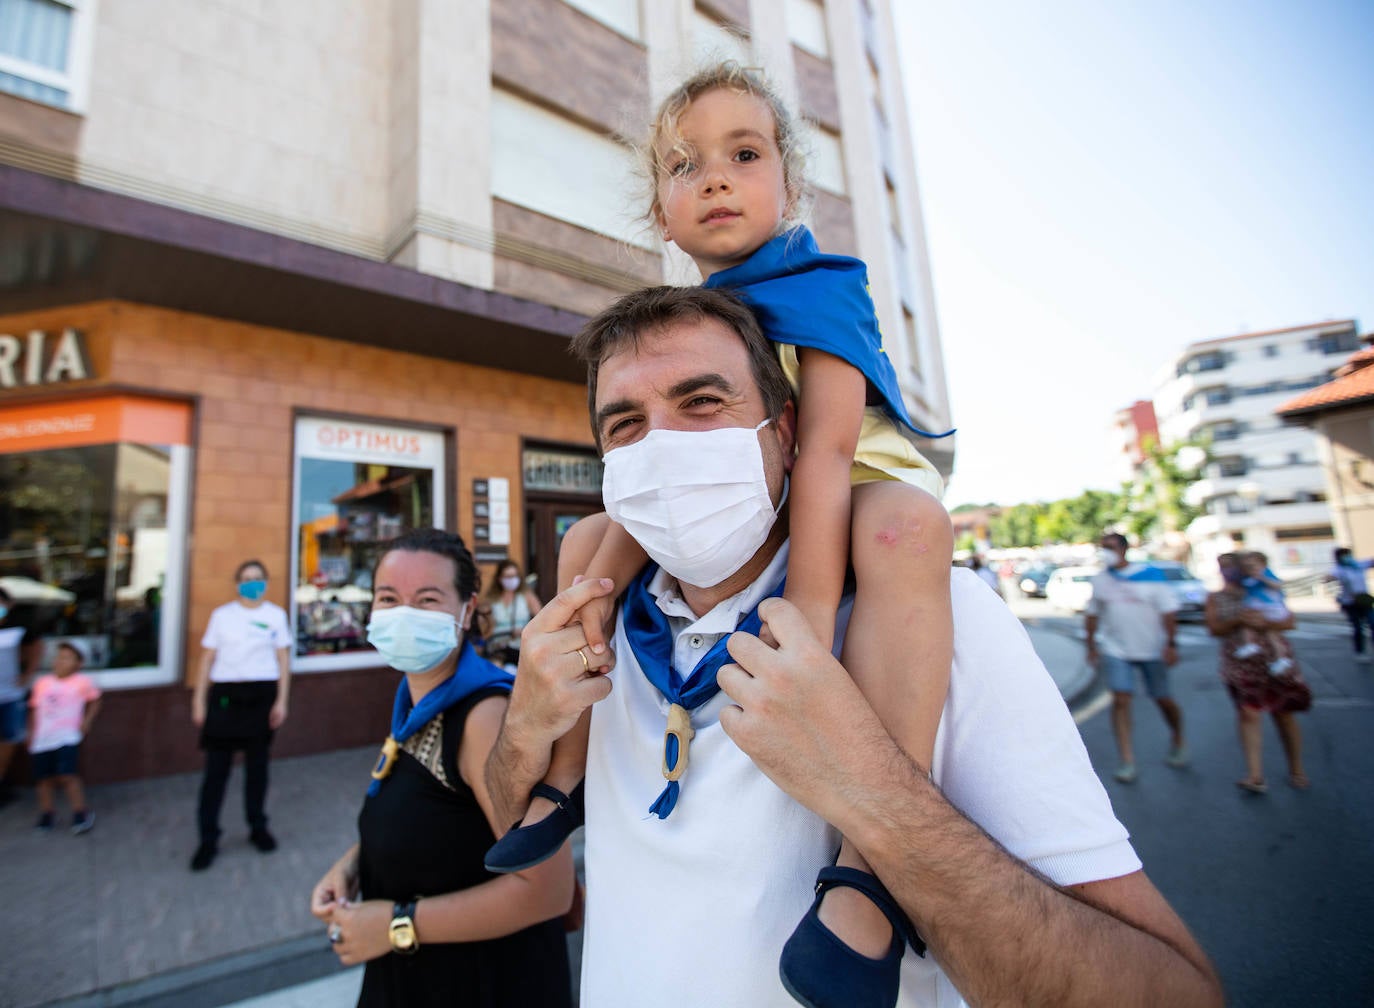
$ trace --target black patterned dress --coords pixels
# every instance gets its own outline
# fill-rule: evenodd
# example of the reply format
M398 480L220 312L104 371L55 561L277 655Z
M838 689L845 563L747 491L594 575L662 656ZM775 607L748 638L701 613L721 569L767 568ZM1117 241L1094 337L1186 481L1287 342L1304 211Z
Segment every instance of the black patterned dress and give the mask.
M505 690L480 690L443 713L405 742L392 773L376 795L366 798L358 820L360 843L359 865L361 898L400 902L457 891L496 878L483 867L483 856L495 839L476 798L457 773L457 755L466 718L477 702ZM560 917L502 938L464 943L426 943L411 957L392 953L367 963L358 1005L376 1008L566 1008L572 1004L566 938Z

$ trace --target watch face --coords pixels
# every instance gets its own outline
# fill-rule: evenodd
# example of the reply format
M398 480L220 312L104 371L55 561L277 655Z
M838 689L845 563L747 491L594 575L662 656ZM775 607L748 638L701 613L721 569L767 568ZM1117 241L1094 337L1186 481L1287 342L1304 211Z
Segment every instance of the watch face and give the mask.
M390 928L390 937L392 948L399 952L407 952L415 950L417 944L413 921L409 918L399 918L392 921Z

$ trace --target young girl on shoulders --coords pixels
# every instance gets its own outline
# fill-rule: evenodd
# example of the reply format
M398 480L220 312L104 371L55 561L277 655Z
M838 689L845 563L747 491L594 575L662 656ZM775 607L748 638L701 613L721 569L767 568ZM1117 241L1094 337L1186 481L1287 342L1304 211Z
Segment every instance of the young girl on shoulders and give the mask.
M911 442L920 432L910 421L882 341L862 261L820 253L808 229L797 224L805 190L796 122L770 86L751 72L728 62L696 74L671 94L658 110L645 151L655 190L649 215L664 237L693 259L707 286L731 289L750 305L777 351L798 400L798 453L790 478L791 543L785 597L801 610L814 633L830 647L850 564L857 585L841 659L888 730L918 764L929 771L952 660L950 573L953 532L941 503L942 478ZM844 839L835 869L824 872L815 903L783 950L782 976L792 994L812 1006L852 1004L858 988L876 989L888 1004L896 1000L898 968L909 928L893 926L899 912L852 843ZM533 799L525 821L495 846L486 861L491 870L516 870L553 853L580 819L574 802L562 799L584 775L589 714L556 745L542 796ZM593 554L567 568L627 585L648 558L621 525L602 517L603 532ZM580 618L593 655L603 655L614 612L609 598L585 607ZM813 950L836 947L824 932L832 932L848 947L818 961ZM581 547L590 537L569 534L563 549Z

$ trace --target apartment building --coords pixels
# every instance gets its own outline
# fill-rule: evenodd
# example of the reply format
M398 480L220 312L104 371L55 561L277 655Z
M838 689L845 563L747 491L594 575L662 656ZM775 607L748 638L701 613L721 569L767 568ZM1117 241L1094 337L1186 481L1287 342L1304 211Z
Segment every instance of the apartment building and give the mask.
M295 629L293 717L278 742L287 755L362 743L381 737L392 683L363 639L377 544L413 525L456 528L488 565L509 554L535 573L547 597L561 533L600 505L600 465L588 431L583 376L564 349L583 321L619 294L653 282L694 282L683 261L637 220L644 202L627 142L670 86L707 59L731 56L765 69L811 124L814 230L823 248L865 258L886 342L914 420L929 431L952 427L889 0L298 0L276 4L253 0L10 0L0 26L0 577L47 640L82 639L108 700L85 767L95 781L171 772L196 764L184 681L211 609L231 596L235 565L256 556L271 573L268 598L287 608ZM941 441L928 453L948 474L953 446Z
M1125 484L1133 481L1140 466L1146 457L1151 444L1159 442L1159 431L1152 402L1148 400L1138 400L1115 413L1110 433L1110 448L1115 465L1114 472L1116 482Z
M1238 335L1192 343L1176 356L1159 379L1154 401L1162 442L1169 445L1200 437L1211 440L1211 460L1189 491L1191 501L1206 512L1191 523L1187 533L1199 571L1211 572L1216 555L1237 548L1263 550L1280 577L1298 577L1328 568L1335 535L1316 439L1311 431L1285 424L1274 411L1297 392L1323 385L1360 344L1354 320L1341 320Z

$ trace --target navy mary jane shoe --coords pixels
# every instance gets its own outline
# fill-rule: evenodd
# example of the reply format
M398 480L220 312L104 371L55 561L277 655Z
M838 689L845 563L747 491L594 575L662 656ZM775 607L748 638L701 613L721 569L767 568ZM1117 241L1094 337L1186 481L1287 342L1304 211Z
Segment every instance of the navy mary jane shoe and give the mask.
M577 827L581 826L585 819L583 800L584 785L580 782L570 796L551 786L541 782L533 786L531 797L543 797L555 803L556 808L541 821L525 826L516 825L494 844L485 855L484 866L489 872L500 873L517 872L534 866L550 858Z
M893 1008L897 1001L900 981L900 965L907 943L922 957L926 946L907 917L875 876L850 868L831 866L819 871L814 902L783 948L779 966L781 981L790 995L807 1008ZM863 892L887 917L894 931L887 954L882 959L872 959L853 950L819 920L819 907L826 891L837 886L847 886Z

